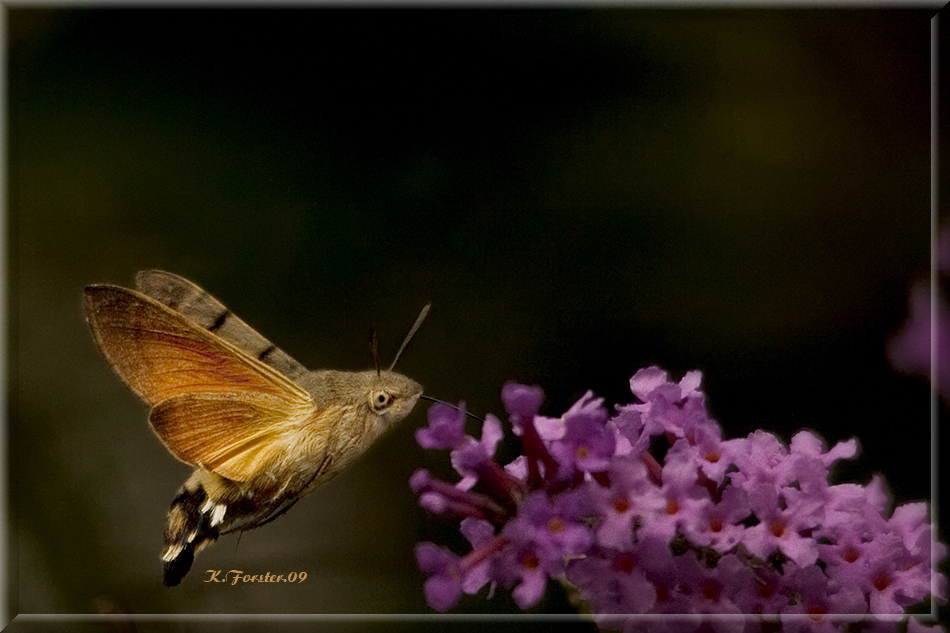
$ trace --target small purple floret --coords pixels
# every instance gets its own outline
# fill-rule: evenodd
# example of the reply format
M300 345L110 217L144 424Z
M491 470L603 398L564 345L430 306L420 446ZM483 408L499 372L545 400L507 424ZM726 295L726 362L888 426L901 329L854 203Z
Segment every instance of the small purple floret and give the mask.
M429 426L417 430L415 434L416 440L423 448L432 449L448 449L455 448L464 438L464 424L465 416L463 402L457 410L449 405L442 403L437 403L429 408L427 415Z
M510 416L516 432L520 432L520 426L525 420L529 420L537 415L544 397L543 390L539 387L526 386L509 382L502 387L502 402Z
M462 593L462 575L459 565L459 558L446 549L439 547L432 543L420 543L416 548L416 556L419 569L425 572L431 574L424 587L427 602L435 609L439 611L446 611L457 603Z
M588 472L601 472L607 469L614 455L616 447L616 439L612 429L606 425L607 413L603 406L603 400L595 397L589 392L564 415L565 432L563 438L551 443L550 452L566 472L571 473L575 471Z

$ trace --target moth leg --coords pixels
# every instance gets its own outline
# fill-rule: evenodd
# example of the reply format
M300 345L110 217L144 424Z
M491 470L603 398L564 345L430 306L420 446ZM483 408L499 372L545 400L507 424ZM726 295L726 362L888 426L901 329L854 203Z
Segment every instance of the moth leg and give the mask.
M236 532L242 532L261 527L280 517L290 509L301 499L303 495L317 479L329 466L330 462L330 458L326 456L310 478L298 493L286 496L278 503L273 505L268 511L246 523L231 528L220 533L224 535Z

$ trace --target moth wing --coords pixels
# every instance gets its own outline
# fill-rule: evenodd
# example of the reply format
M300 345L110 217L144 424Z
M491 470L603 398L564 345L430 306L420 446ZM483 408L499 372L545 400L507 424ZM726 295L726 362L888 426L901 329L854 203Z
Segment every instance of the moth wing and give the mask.
M260 473L281 454L284 448L281 439L284 432L307 412L290 410L284 400L260 393L227 394L223 393L203 393L177 396L162 402L152 410L149 420L150 425L166 447L175 457L188 464L203 467L233 481L245 481Z
M265 394L283 402L288 410L314 405L311 396L303 389L281 373L243 352L240 348L202 328L174 310L139 292L110 285L95 285L85 288L85 305L87 318L97 343L115 371L137 395L154 407L171 398L196 393L246 393Z
M298 362L228 310L222 303L194 283L175 274L160 270L144 270L136 274L136 286L139 291L176 311L203 328L228 341L249 355L277 370L292 380L299 381L309 374L307 368Z

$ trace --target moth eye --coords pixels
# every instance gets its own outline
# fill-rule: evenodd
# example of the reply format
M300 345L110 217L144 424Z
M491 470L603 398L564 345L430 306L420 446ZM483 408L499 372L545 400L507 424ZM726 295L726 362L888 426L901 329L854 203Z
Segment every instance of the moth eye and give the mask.
M374 391L370 393L370 404L375 411L380 412L389 407L393 399L392 395L384 391Z

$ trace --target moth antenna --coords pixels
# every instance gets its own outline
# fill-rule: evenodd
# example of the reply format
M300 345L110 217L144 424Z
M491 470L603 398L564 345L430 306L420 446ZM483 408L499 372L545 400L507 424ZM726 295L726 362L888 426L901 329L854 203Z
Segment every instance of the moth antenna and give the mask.
M378 343L375 328L370 327L370 333L369 342L378 376L381 376L381 368L378 350Z
M369 343L375 366L377 371L377 376L381 375L381 365L378 350L378 341L375 328L370 327Z
M392 371L401 354L408 344L425 319L431 307L431 303L429 303L424 306L416 320L396 354L394 359L387 371Z
M463 413L467 416L484 423L485 420L471 413L466 410L464 411L459 407L451 403L432 397L423 394L423 395L418 396L422 399L438 403L441 403Z

